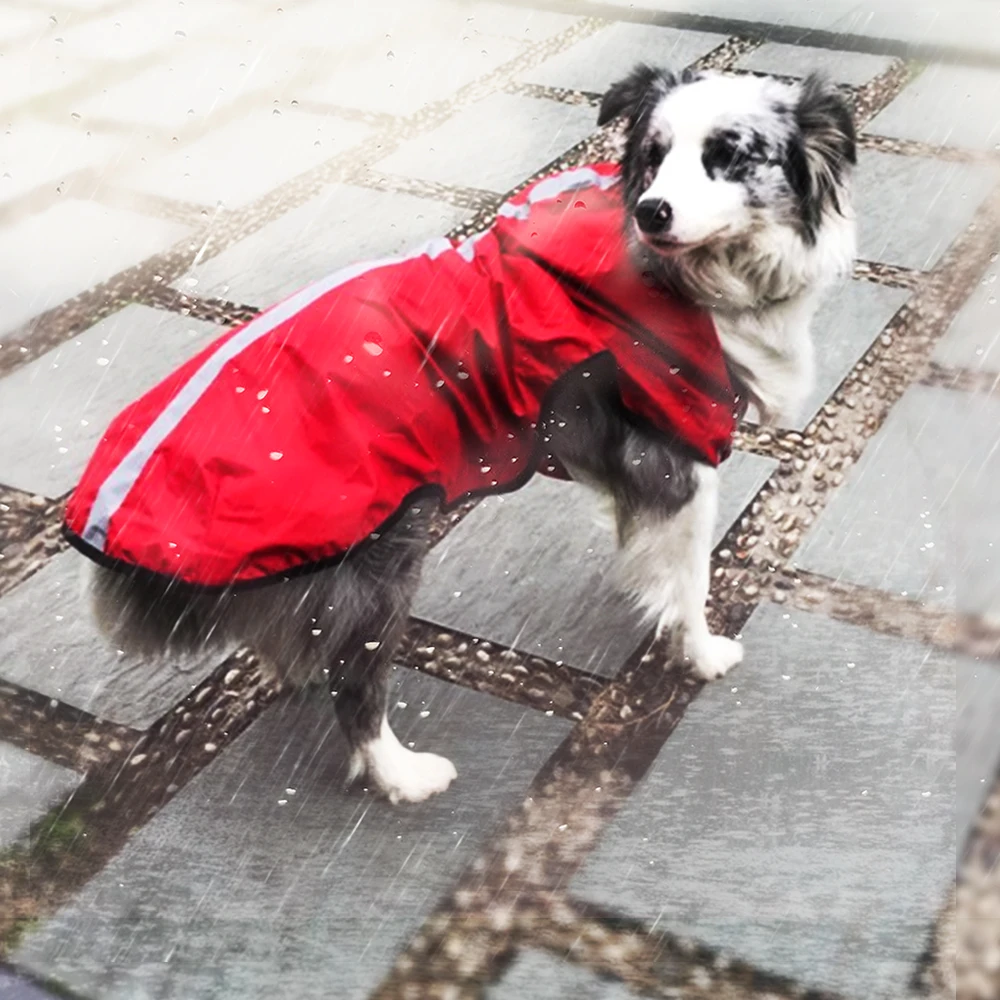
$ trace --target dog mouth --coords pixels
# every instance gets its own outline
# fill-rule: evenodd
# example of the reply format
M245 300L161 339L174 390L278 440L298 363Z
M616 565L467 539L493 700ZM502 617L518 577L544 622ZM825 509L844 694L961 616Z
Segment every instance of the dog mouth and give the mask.
M663 255L678 255L706 245L716 240L723 230L719 230L702 239L695 241L683 241L669 235L658 235L650 234L642 230L633 217L632 226L635 235L641 244Z

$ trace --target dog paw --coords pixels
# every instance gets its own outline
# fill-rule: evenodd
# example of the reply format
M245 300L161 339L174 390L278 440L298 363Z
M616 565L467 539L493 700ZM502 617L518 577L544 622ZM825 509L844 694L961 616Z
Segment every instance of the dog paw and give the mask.
M392 804L421 802L434 795L445 791L457 776L457 772L451 761L444 757L431 753L420 753L408 752L409 756L396 762L391 774L380 774L375 778L380 790Z
M700 641L696 647L687 650L687 654L695 674L705 680L714 680L722 677L733 667L742 661L743 649L741 643L724 636L712 635Z

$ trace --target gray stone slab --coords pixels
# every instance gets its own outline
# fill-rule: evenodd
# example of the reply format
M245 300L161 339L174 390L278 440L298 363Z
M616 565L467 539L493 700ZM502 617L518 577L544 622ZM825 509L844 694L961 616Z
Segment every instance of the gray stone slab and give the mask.
M453 32L443 37L431 31L421 34L412 31L385 38L382 52L366 61L332 68L329 77L304 91L305 99L380 113L411 115L428 104L450 98L462 87L492 72L524 51L524 41L498 37L477 40L474 45Z
M855 199L858 227L858 257L920 269L932 268L954 239L971 220L974 212L1000 176L995 168L863 150L859 154Z
M812 335L815 346L816 384L797 418L788 425L800 429L809 423L858 360L877 338L884 327L910 295L908 291L878 285L865 281L850 281L834 288L824 300L812 323Z
M933 358L941 364L993 372L1000 371L1000 309L997 303L998 288L997 279L997 268L994 264L985 272L980 282L966 303L956 316L945 335L935 347Z
M27 217L0 230L0 258L3 262L3 280L0 284L0 335L157 252L164 251L185 235L186 228L178 224L88 202L72 199L58 202L39 214Z
M84 592L82 576L87 560L74 551L66 551L0 600L0 681L7 680L115 722L145 729L204 679L221 660L220 654L205 654L189 659L176 659L168 663L137 662L117 649L96 630Z
M0 455L0 482L55 498L73 488L112 417L225 330L217 325L138 305L129 305L0 381L3 406L0 410L0 436L4 443Z
M890 57L877 56L864 53L842 52L814 47L768 42L744 56L736 64L737 68L778 75L804 77L814 71L823 72L836 82L856 86L863 84L889 68L893 61Z
M980 150L1000 150L1000 72L988 69L935 64L928 67L911 83L878 115L867 125L867 132L925 142L935 146L947 145Z
M528 1000L533 997L548 1000L635 1000L636 995L619 982L598 976L586 969L546 953L534 951L526 951L520 953L500 981L485 991L485 1000Z
M75 772L0 740L0 850L21 839L26 834L31 823L41 818L49 809L63 801L77 786L82 778Z
M795 561L804 568L850 582L905 595L914 600L944 604L975 615L1000 613L1000 509L995 500L1000 472L1000 453L996 448L1000 401L988 396L915 386L903 396L809 533Z
M509 6L505 4L492 2L477 2L471 5L458 0L443 6L454 10L462 17L466 30L471 29L475 39L488 43L492 36L506 37L532 42L542 41L568 29L580 21L580 17L544 10Z
M42 987L0 965L0 1000L58 1000L57 995L46 990Z
M974 822L996 778L1000 761L1000 727L996 724L1000 714L1000 672L995 663L963 659L958 673L957 682L958 717L955 734L955 746L957 757L956 794L956 825L958 837L956 846L960 855Z
M360 791L344 792L347 752L328 703L319 698L276 705L130 841L74 901L24 941L12 960L100 1000L169 1000L336 996L338 1000L362 1000L386 974L394 957L449 888L500 818L521 801L530 780L568 730L567 722L401 669L393 680L393 724L404 742L453 757L459 778L446 793L418 805L394 807Z
M593 108L502 93L496 93L460 111L434 130L402 144L393 154L375 164L377 170L449 184L470 186L505 192L589 135L596 128L596 113Z
M625 76L641 61L679 71L726 41L726 35L627 23L617 23L601 30L520 75L523 81L547 86L602 93L613 83Z
M646 632L639 616L612 583L614 544L612 528L602 522L601 502L584 486L538 477L517 493L485 499L428 557L414 613L435 622L607 676L613 676ZM721 469L720 515L715 537L717 542L770 474L773 461L737 452Z
M370 133L371 129L360 123L287 109L276 115L274 109L262 104L257 110L165 156L159 157L125 174L121 180L124 185L154 194L212 206L239 207L286 183L296 176L348 150ZM254 149L253 157L247 157L247 149Z
M955 764L956 662L923 647L828 619L771 605L756 610L744 632L746 654L743 665L699 696L570 889L575 895L615 908L664 930L686 934L774 972L860 1000L900 996L955 872Z
M203 295L225 297L238 302L266 306L317 279L351 263L393 255L412 248L433 237L443 235L467 216L468 211L433 200L344 185L332 185L316 198L274 220L250 236L192 270L175 284L181 289Z

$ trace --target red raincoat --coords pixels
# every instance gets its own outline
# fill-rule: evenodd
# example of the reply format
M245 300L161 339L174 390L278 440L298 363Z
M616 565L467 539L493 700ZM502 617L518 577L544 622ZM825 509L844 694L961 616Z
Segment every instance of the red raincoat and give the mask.
M603 164L560 173L537 183L505 204L492 228L460 244L438 239L410 257L358 265L313 284L217 340L120 414L109 426L66 508L67 537L99 562L172 576L194 585L216 587L271 579L330 563L384 527L422 491L433 490L448 504L473 494L513 490L531 478L541 454L535 428L555 380L588 359L611 352L624 405L637 417L685 443L706 462L717 465L729 452L737 402L711 316L644 284L624 245L621 187L615 166Z

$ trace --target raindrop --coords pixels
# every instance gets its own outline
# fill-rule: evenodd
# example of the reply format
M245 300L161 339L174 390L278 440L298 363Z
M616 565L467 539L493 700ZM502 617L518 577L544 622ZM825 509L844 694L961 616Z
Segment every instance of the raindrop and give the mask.
M265 406L264 406L262 407L261 408L261 412L266 414L270 412L270 408Z
M239 394L244 392L246 387L242 386L238 386L235 388L235 392Z
M58 44L63 44L64 42L64 38L60 37L54 38L54 42Z
M363 341L363 346L367 353L375 357L380 356L383 352L382 339L376 332L369 332L365 337Z
M387 370L383 370L383 377L387 377L391 376L391 370L385 369Z
M422 710L419 714L420 718L428 718L430 714L430 710Z
M49 22L54 25L58 24L58 20L56 16L54 15L50 15L49 18Z
M287 804L288 800L286 798L283 798L279 799L277 804L280 806L283 806Z
M395 59L395 55L393 51L389 50L386 54L386 60L391 61Z
M70 116L73 120L77 121L81 120L81 116L80 114L76 112L72 112Z
M469 373L464 371L459 371L457 374L458 379L465 380L469 378Z
M575 202L573 207L577 209L586 209L586 204L582 201Z
M260 390L257 394L257 400L263 400L267 395L269 390Z
M348 354L344 356L344 362L350 364L353 360L353 356L354 355Z
M185 31L179 29L174 32L175 37L183 39L187 37Z
M96 363L100 366L106 366L110 363L110 359L103 357L98 358Z
M311 630L312 636L317 637L322 634L322 629L315 628Z
M364 648L368 651L372 651L376 650L380 647L381 643L380 641L369 641L364 644Z
M281 112L279 108L275 108L273 109L272 110L272 115L275 116L280 116Z
M270 459L276 461L280 460L283 456L283 453L278 451L273 451L269 453Z
M491 470L491 466L487 465L483 465L480 470L483 473L487 473Z
M288 796L294 796L297 791L294 787L287 787L285 790L285 794Z

